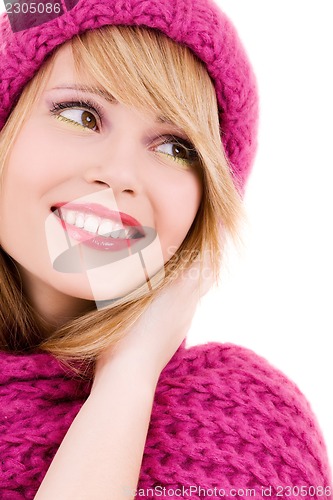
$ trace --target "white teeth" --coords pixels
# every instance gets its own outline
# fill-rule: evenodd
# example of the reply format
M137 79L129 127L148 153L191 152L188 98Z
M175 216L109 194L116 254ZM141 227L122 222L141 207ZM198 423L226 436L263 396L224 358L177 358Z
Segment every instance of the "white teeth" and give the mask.
M67 211L64 216L66 222L70 224L74 225L76 220L76 213L72 211Z
M83 228L84 226L85 219L83 215L82 214L78 214L76 217L75 225L79 228Z
M96 233L99 226L99 222L100 222L99 218L92 216L88 216L85 220L84 225L84 229L89 232L92 233Z
M69 224L73 225L86 231L93 234L97 234L101 236L114 238L115 239L134 238L137 234L137 230L132 227L124 227L121 223L107 219L100 219L99 217L89 214L80 213L73 210L62 209L60 216Z
M126 238L126 233L125 229L121 228L123 229L119 229L111 232L111 237L116 239L121 238Z
M98 230L98 234L106 237L110 236L114 226L113 225L110 221L105 220L99 225Z

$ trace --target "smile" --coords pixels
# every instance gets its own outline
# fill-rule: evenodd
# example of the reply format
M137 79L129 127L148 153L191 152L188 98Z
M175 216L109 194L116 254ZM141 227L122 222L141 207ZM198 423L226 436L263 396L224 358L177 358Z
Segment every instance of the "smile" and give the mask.
M137 220L126 214L119 212L112 211L98 204L91 204L83 205L62 203L55 206L51 209L61 223L64 230L75 240L92 248L100 250L110 250L117 251L129 248L138 240L144 238L145 232L143 228Z
M106 238L125 239L129 239L138 238L144 236L134 227L127 227L112 220L108 219L102 219L96 216L66 209L61 209L61 215L63 220L68 224L70 224L93 234L102 236Z

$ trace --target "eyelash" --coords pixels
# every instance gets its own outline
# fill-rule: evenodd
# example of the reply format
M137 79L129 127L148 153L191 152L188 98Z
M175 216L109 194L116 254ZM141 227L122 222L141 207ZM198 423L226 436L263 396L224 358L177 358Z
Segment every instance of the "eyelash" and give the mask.
M57 118L73 124L78 126L82 128L86 128L77 122L61 115L60 116L60 112L67 109L78 109L83 111L88 111L92 113L97 121L98 125L97 126L99 131L99 129L103 119L103 114L102 110L99 105L88 100L83 101L79 100L80 101L52 102L52 108L49 112Z
M97 122L97 131L100 130L103 119L103 111L98 104L88 100L79 100L75 101L53 102L51 112L57 119L62 120L84 129L88 128L75 121L61 115L60 112L67 109L75 109L92 112ZM189 159L177 157L167 153L156 151L157 154L163 154L178 163L193 165L199 163L199 156L197 151L192 143L185 139L174 135L163 135L157 138L163 141L154 146L156 148L163 145L169 144L178 145L186 149L190 156ZM90 129L94 131L96 130Z
M167 144L171 144L176 146L178 145L186 149L190 156L189 159L181 158L171 155L167 153L157 151L157 153L163 154L169 157L173 160L179 163L192 165L199 162L199 156L197 151L192 143L185 139L177 136L171 135L167 135L165 136L161 136L162 142L158 144L155 148Z

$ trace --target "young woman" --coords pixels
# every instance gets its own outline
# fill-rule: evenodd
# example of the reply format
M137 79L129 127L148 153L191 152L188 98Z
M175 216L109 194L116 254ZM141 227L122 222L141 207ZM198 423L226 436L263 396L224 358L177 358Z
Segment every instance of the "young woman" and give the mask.
M241 198L256 146L257 96L254 75L233 27L225 16L210 2L80 0L55 3L43 15L13 11L1 19L0 71L1 75L0 143L1 187L0 209L1 277L1 488L3 498L88 499L158 498L242 496L246 495L331 498L330 473L322 437L307 402L294 385L254 353L230 344L213 344L187 349L183 343L198 301L217 276L224 247L230 237L236 240L238 223L242 215Z

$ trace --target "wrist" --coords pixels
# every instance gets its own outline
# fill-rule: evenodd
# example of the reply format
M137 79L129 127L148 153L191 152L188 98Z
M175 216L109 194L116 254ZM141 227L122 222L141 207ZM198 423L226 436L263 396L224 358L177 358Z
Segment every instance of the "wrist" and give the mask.
M101 363L97 362L92 389L92 392L96 390L110 389L110 386L115 385L121 387L125 390L129 387L141 388L144 390L154 394L155 392L160 373L148 360L139 360L137 356L132 358L131 358L127 352L127 356L119 356Z

